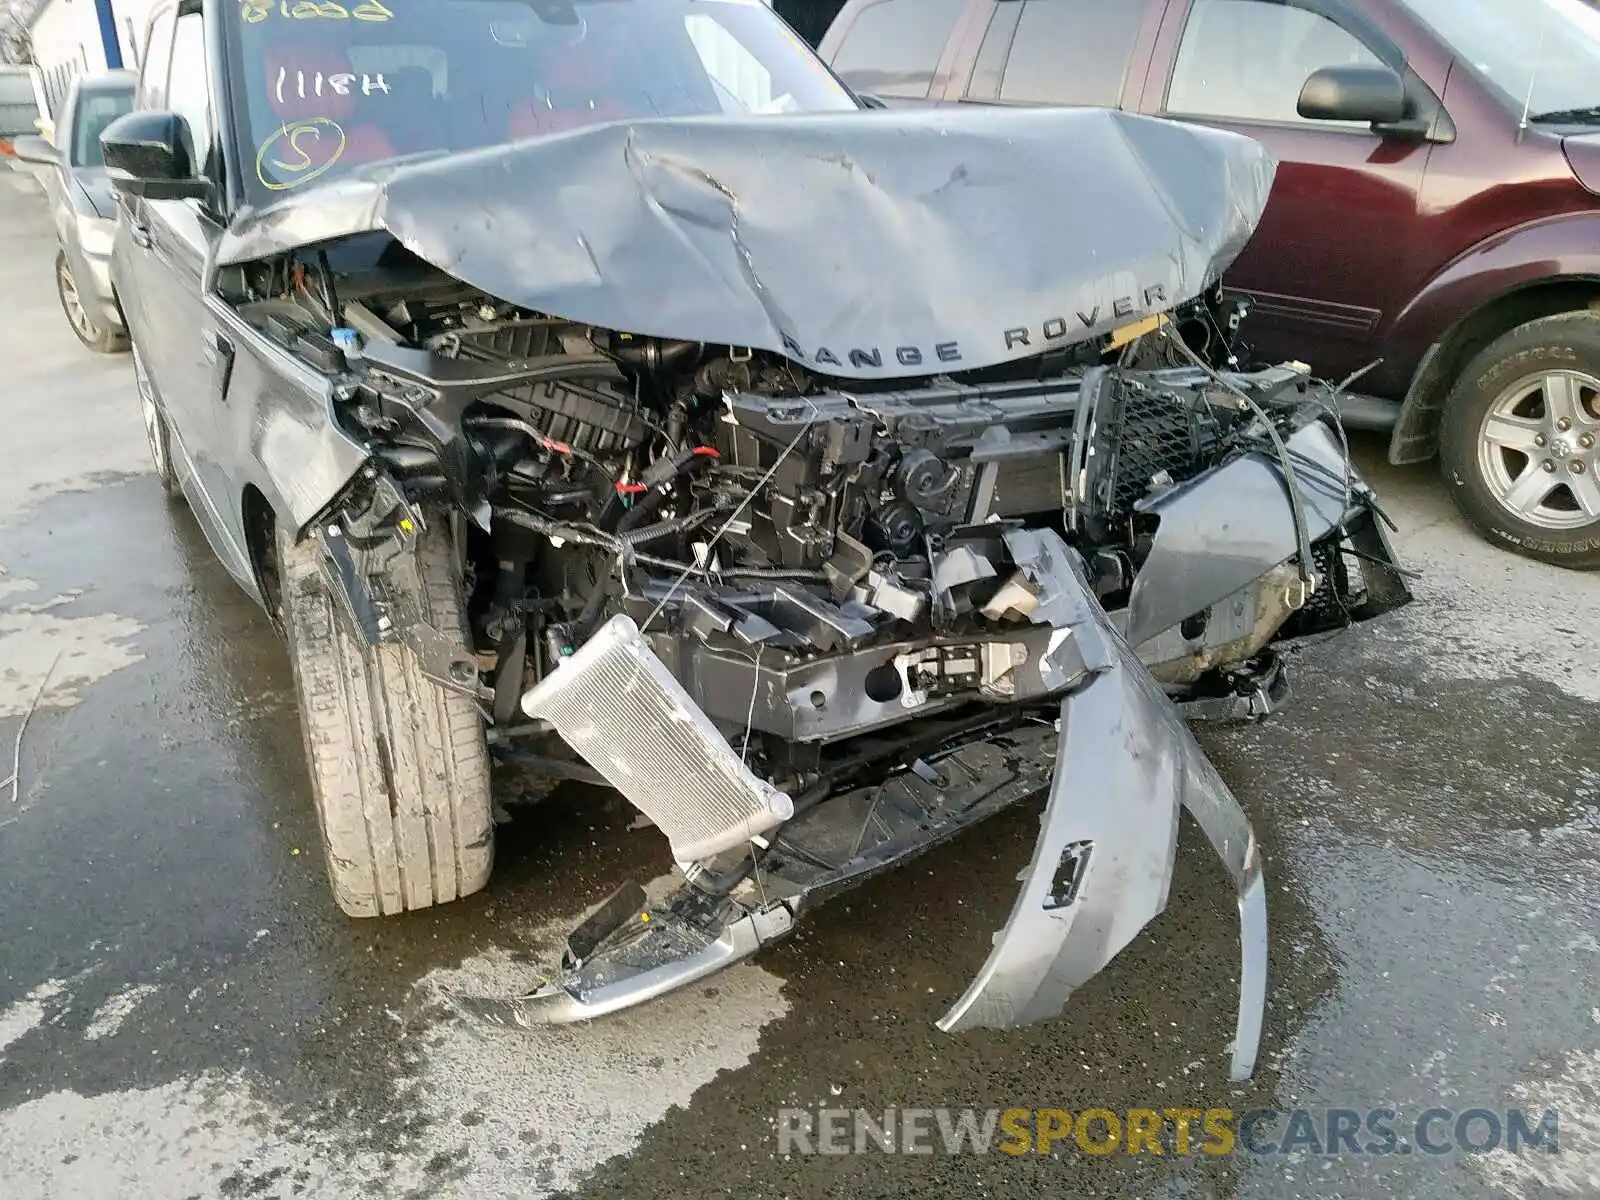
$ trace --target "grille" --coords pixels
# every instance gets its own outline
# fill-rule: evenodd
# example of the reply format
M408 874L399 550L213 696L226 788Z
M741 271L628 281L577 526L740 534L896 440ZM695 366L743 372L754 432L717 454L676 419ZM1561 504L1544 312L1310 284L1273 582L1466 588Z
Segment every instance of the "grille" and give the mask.
M522 698L527 715L549 721L567 743L666 834L677 862L692 862L739 846L793 816L791 799L754 775L651 649L632 619L620 613Z
M1169 397L1136 391L1123 399L1117 425L1115 475L1111 498L1114 514L1125 514L1148 492L1152 480L1164 471L1175 483L1194 476L1203 464L1203 455L1208 446L1194 414Z

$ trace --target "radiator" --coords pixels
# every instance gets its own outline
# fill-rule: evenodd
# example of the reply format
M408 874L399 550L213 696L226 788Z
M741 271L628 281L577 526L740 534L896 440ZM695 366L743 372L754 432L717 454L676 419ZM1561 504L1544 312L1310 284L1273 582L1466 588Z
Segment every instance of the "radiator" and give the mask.
M631 618L619 613L523 697L523 710L531 717L549 721L569 746L667 835L676 861L687 864L736 847L787 820L794 813L791 798L755 776L653 651Z

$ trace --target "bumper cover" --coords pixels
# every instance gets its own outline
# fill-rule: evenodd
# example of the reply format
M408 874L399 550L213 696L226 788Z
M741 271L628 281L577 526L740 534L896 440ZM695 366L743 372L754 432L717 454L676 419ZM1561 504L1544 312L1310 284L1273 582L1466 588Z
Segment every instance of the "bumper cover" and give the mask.
M491 1023L528 1027L589 1019L648 1001L749 956L789 932L803 911L1049 786L1040 836L1014 910L982 971L939 1024L948 1031L1031 1023L1057 1014L1074 989L1105 966L1165 906L1173 870L1179 808L1194 815L1234 878L1239 901L1244 965L1232 1075L1245 1078L1253 1067L1265 1004L1266 912L1259 858L1248 821L1163 692L1093 596L1073 553L1053 531L1014 531L1007 540L1041 597L1033 619L1059 632L1081 666L1059 702L1059 721L1015 727L998 737L984 731L918 757L883 782L803 812L773 833L753 877L722 895L708 895L689 883L658 904L608 903L597 916L607 928L575 935L562 969L549 984L521 998L457 997L463 1010ZM541 709L541 696L529 693L529 711Z
M1111 614L1098 601L1081 557L1053 530L1012 527L1002 532L1007 560L1029 592L1028 621L1008 636L1045 639L1023 656L1038 678L984 718L939 712L895 728L888 752L839 791L752 838L743 876L688 863L688 882L660 902L647 903L638 889L620 891L578 930L554 979L518 998L458 997L463 1008L488 1022L527 1027L585 1020L650 1000L738 961L788 933L805 911L943 841L1023 798L1047 794L1038 837L1012 910L981 970L938 1023L946 1032L1011 1027L1049 1019L1165 908L1173 875L1180 810L1193 816L1231 878L1239 914L1240 987L1229 1075L1239 1081L1253 1073L1264 1020L1268 957L1265 887L1258 843L1243 811L1183 720L1262 717L1281 701L1288 686L1267 643L1368 619L1412 599L1370 492L1348 465L1328 426L1303 426L1290 440L1320 586L1278 606L1285 582L1298 580L1288 476L1267 456L1249 450L1155 499L1147 508L1160 521L1125 608ZM1150 673L1170 669L1183 653L1219 669L1228 689L1206 695ZM659 718L679 724L705 715L685 692ZM629 796L646 813L678 801L652 792ZM677 787L671 775L642 770L656 791ZM622 760L607 775L626 793L631 772ZM587 704L593 722L627 705ZM589 733L620 749L635 735ZM523 700L530 714L545 708L537 688ZM739 690L745 715L755 711L749 686ZM1182 631L1202 615L1200 634Z
M1247 818L1163 692L1105 618L1088 605L1083 620L1074 625L1075 637L1097 639L1106 665L1084 689L1062 701L1057 765L1036 846L1010 917L980 972L939 1024L947 1033L981 1027L1008 1028L1047 1019L1061 1011L1074 990L1099 972L1166 906L1175 860L1179 809L1190 810L1234 881L1239 911L1242 955L1240 999L1230 1078L1241 1081L1253 1072L1265 1008L1267 949L1265 890L1257 844Z
M63 247L78 290L79 302L94 323L104 329L120 330L124 328L123 315L117 302L112 277L110 255L90 253L74 240Z

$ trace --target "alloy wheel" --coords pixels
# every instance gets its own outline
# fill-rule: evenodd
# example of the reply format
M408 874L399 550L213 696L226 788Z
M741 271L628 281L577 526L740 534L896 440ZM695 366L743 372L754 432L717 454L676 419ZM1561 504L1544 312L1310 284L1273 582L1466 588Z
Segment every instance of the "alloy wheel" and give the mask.
M1524 377L1504 390L1492 403L1479 431L1478 458L1482 477L1498 504L1521 520L1547 530L1572 530L1600 521L1600 379L1580 371L1552 371Z
M76 335L86 343L92 343L100 337L101 331L89 315L83 303L68 263L64 256L58 259L57 273L59 290L64 312Z

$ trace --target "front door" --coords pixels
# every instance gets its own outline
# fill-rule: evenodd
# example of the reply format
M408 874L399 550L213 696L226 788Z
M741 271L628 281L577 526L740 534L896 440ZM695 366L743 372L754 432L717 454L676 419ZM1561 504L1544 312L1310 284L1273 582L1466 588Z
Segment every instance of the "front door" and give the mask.
M218 327L202 301L208 258L221 229L203 202L190 200L144 200L135 204L132 233L137 249L139 302L147 311L136 329L141 355L163 404L171 428L174 458L202 528L222 563L248 588L251 569L235 515L238 508L220 413L228 362L219 356ZM196 175L219 180L201 11L184 11L176 18L163 103L152 107L164 107L184 118L190 134Z
M1246 337L1261 358L1305 360L1321 376L1338 380L1373 360L1379 323L1414 291L1415 275L1423 266L1418 198L1431 145L1427 141L1381 136L1365 123L1304 120L1295 112L1300 92L1310 74L1327 66L1380 65L1379 55L1356 33L1321 15L1270 0L1197 0L1173 5L1167 21L1183 23L1161 109L1166 115L1231 129L1262 141L1281 162L1269 203L1254 237L1226 277L1227 284L1257 300Z
M208 247L217 234L214 225L195 200L144 202L143 234L148 240L148 269L142 274L141 302L153 306L150 343L142 349L146 367L155 380L177 445L173 448L189 478L197 515L220 558L232 569L235 559L231 536L223 534L228 497L226 465L218 451L219 373L215 359L215 326L202 301L202 286Z

